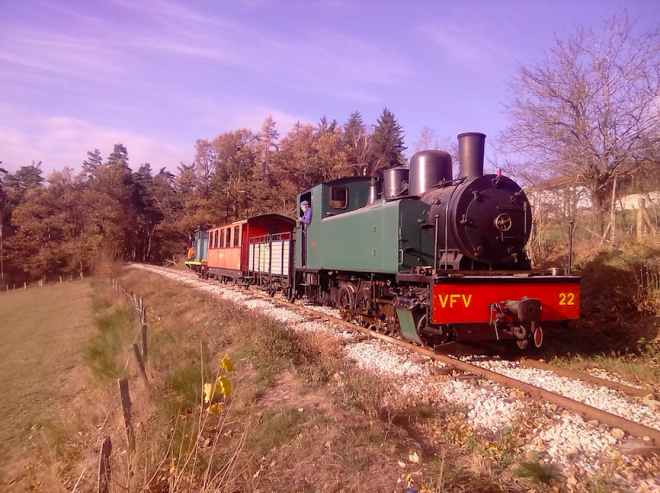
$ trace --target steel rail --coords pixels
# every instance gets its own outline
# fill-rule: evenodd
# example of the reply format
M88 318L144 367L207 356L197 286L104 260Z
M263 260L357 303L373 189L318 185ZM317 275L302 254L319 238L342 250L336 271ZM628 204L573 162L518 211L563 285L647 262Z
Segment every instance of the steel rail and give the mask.
M652 446L660 446L660 430L646 426L555 393L478 366L445 355L437 354L432 350L389 336L362 327L333 316L299 305L279 299L274 299L262 294L263 298L273 302L308 312L336 324L341 325L395 345L406 348L414 352L481 377L524 392L537 399L551 403L580 415L587 420L596 420L613 428L618 428L631 435L641 438L649 437Z
M524 357L517 360L521 365L534 368L551 371L558 375L581 380L600 386L604 386L636 396L641 397L653 396L654 392L651 390L638 388L604 379L590 375L543 362Z
M441 354L437 354L432 350L389 336L385 335L333 316L299 305L280 299L276 299L259 292L251 291L250 294L256 294L271 302L307 312L335 324L344 326L367 335L410 350L414 352L481 377L524 392L536 399L542 400L556 405L580 415L587 420L596 420L608 426L619 429L631 435L641 438L648 438L652 442L648 445L660 446L660 430L646 426L555 393L475 365Z

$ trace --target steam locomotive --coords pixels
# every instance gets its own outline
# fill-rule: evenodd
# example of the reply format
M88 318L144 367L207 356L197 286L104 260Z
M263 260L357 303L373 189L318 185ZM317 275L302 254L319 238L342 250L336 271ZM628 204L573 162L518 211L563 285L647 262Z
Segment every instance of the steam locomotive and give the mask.
M543 344L543 327L579 318L580 279L556 269L549 271L532 270L525 249L531 231L532 219L530 203L521 187L504 175L483 173L485 135L475 132L459 134L459 177L452 177L452 158L447 152L436 150L417 152L406 167L387 169L379 180L362 177L349 177L322 183L297 195L297 203L310 202L313 218L305 230L292 219L277 215L259 216L197 233L195 253L188 266L202 275L261 287L273 293L281 289L287 298L305 298L314 303L340 308L343 317L384 333L391 333L420 344L450 350L453 344L476 345L493 341L513 341L522 349Z

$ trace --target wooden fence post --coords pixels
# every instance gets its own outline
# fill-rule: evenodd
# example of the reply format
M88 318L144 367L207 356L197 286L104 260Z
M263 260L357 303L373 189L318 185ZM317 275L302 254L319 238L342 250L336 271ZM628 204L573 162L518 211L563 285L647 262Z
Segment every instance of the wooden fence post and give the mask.
M98 476L98 493L109 493L109 487L111 479L110 454L112 450L112 445L110 437L106 437L103 442L99 461Z
M144 380L147 385L149 384L144 364L142 357L138 348L137 344L132 344L132 348L136 358L139 368L141 374Z
M131 403L129 391L128 380L126 379L119 379L119 388L122 408L125 426L128 445L130 450L134 450L135 440L134 433L131 421Z
M143 323L141 327L141 336L142 356L143 360L146 364L147 360L147 356L148 354L147 347L147 324Z

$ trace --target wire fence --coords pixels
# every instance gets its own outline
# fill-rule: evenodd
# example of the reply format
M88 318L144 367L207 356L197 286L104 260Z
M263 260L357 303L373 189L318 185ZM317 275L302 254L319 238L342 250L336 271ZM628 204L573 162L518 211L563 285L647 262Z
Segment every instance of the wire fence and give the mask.
M101 493L109 493L113 481L110 457L113 447L112 437L108 433L108 423L116 411L121 407L124 427L124 437L115 437L115 441L119 438L123 438L127 444L128 452L135 451L136 441L136 435L132 420L132 411L135 397L131 398L128 378L119 378L118 382L119 400L113 400L102 424L99 428L99 432L94 447L97 448L101 442L98 466L97 485L96 492ZM148 331L147 322L147 311L142 298L120 286L116 279L111 279L112 288L124 295L128 304L133 307L137 329L131 342L124 368L123 374L127 375L131 359L135 360L141 377L148 388L149 380L146 370L146 366L148 359L148 352L147 337ZM77 489L77 483L73 491Z
M67 282L72 282L85 279L84 274L70 275L49 277L45 276L40 280L28 282L26 281L20 283L0 281L0 294L5 293L10 291L25 290L34 288L38 288L50 285L61 284Z

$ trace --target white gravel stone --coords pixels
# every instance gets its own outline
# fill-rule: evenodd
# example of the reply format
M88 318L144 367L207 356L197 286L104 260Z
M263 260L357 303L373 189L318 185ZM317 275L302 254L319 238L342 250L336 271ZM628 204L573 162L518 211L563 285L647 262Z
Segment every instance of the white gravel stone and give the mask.
M474 358L469 362L500 374L505 375L597 408L610 413L653 428L660 429L660 413L642 402L641 398L632 397L606 387L598 387L585 382L557 375L550 371L534 368L525 367L516 362L493 359L485 360L478 358Z
M468 381L461 381L435 375L432 369L442 365L436 363L416 363L411 360L411 353L373 339L360 342L348 342L343 350L346 358L355 360L358 367L389 379L403 392L440 404L450 404L467 409L467 423L476 431L495 433L521 420L527 419L531 407L540 407L544 415L527 447L531 451L546 454L548 461L568 470L597 473L603 457L615 452L612 447L623 437L620 433L594 422L587 422L579 416L559 409L555 404L510 398L510 390L493 383L485 388ZM522 367L516 363L483 357L471 357L469 362L556 393L660 430L660 414L637 398L630 397L605 387L598 387L539 369ZM193 273L137 264L133 267L152 271L179 282L227 300L236 302L282 322L297 331L324 332L349 341L354 341L354 334L342 327L319 321L309 321L306 317L286 308L279 307L264 299L255 299L251 291L239 291L214 282L201 280ZM339 318L338 310L325 307L313 307L316 311ZM632 385L602 371L591 370L596 376ZM621 481L634 490L638 485L622 474ZM656 486L660 492L660 484L648 479L652 491Z

